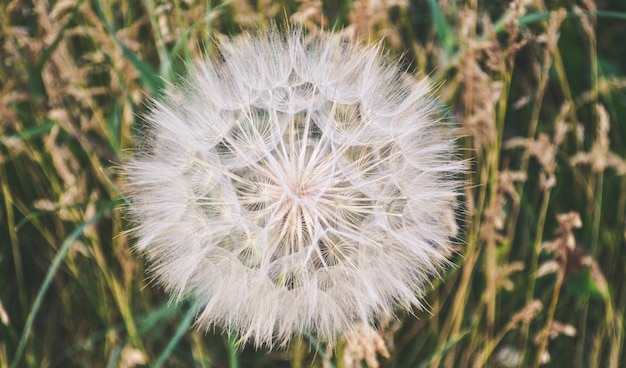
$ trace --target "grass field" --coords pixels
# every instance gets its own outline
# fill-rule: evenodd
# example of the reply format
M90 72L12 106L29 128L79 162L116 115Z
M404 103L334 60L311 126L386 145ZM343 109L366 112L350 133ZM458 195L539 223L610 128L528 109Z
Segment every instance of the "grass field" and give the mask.
M456 1L452 0L273 1L43 0L4 0L0 8L0 367L277 367L348 367L352 366L411 367L621 367L625 365L626 253L626 2L615 0ZM134 240L123 233L131 227L121 208L126 199L117 168L135 146L148 99L159 95L167 83L176 82L185 72L185 65L214 50L215 40L273 24L296 23L306 29L323 28L353 32L367 43L382 40L385 51L413 73L430 77L459 134L459 150L470 163L459 220L462 242L450 268L426 290L427 309L380 323L379 341L342 338L333 349L307 335L284 349L271 352L238 346L221 331L199 331L193 328L194 314L187 302L176 304L146 277L144 259L132 250Z

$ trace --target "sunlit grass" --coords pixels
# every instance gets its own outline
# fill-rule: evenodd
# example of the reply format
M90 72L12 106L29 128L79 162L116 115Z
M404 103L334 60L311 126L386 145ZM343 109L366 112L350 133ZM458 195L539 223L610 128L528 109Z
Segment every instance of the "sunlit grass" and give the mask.
M0 283L0 367L114 366L338 366L367 357L354 355L356 339L339 341L334 350L306 335L286 349L270 353L236 346L236 339L217 332L192 329L194 314L188 303L172 304L145 272L142 258L131 251L134 241L123 232L130 227L120 208L125 190L116 168L142 138L142 116L148 96L159 96L163 87L185 73L185 64L214 51L214 40L290 19L306 27L349 28L369 42L383 39L386 52L401 59L408 70L431 77L460 137L459 150L471 163L463 204L459 210L463 244L459 246L454 267L434 282L427 296L429 311L380 322L379 331L391 356L385 359L374 346L361 346L386 367L489 366L621 367L624 363L624 314L626 310L626 159L626 4L596 10L594 1L544 3L540 0L522 8L505 3L437 1L383 2L263 2L70 0L53 2L4 1L0 6Z

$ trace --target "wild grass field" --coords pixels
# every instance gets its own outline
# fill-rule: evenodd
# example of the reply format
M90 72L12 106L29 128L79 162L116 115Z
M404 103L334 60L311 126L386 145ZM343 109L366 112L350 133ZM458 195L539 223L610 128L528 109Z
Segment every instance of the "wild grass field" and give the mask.
M456 1L452 0L271 1L117 0L4 0L0 8L0 367L377 367L621 367L625 365L624 324L626 305L626 2L611 0ZM382 321L376 334L340 338L333 348L306 335L283 349L270 351L236 346L235 340L218 331L194 329L195 313L188 302L173 303L160 286L150 282L143 256L133 251L134 239L124 232L132 226L122 208L127 200L118 169L138 143L149 98L161 96L166 85L185 75L185 65L214 52L216 39L292 22L308 30L323 28L352 33L365 42L382 42L384 51L414 74L429 77L458 135L458 150L469 163L458 221L461 230L453 264L425 290L427 309Z

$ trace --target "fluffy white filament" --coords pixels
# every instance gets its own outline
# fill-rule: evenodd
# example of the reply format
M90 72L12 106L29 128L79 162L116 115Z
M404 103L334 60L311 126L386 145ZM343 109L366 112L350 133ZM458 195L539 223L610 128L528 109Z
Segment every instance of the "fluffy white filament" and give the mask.
M191 297L199 311L197 323L204 328L219 326L258 346L285 345L296 333L308 333L328 341L358 323L373 324L379 315L393 313L394 306L419 307L424 283L444 266L454 231L454 205L463 164L452 157L453 143L450 131L440 126L437 107L429 96L429 84L403 72L395 63L382 56L378 47L359 45L347 38L329 34L307 35L292 30L284 34L274 29L259 35L246 34L219 44L220 57L204 61L192 70L185 83L171 88L163 102L154 102L143 146L124 168L132 204L129 211L137 225L133 231L137 239L136 248L147 255L153 275L177 299Z

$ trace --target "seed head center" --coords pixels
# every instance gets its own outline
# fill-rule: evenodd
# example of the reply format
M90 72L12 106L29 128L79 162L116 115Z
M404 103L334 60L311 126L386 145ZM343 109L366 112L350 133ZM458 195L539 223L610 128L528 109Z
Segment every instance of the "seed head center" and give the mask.
M288 182L285 188L289 200L302 207L308 207L314 205L316 201L316 199L320 194L319 188L317 188L310 183L304 175L303 175Z

